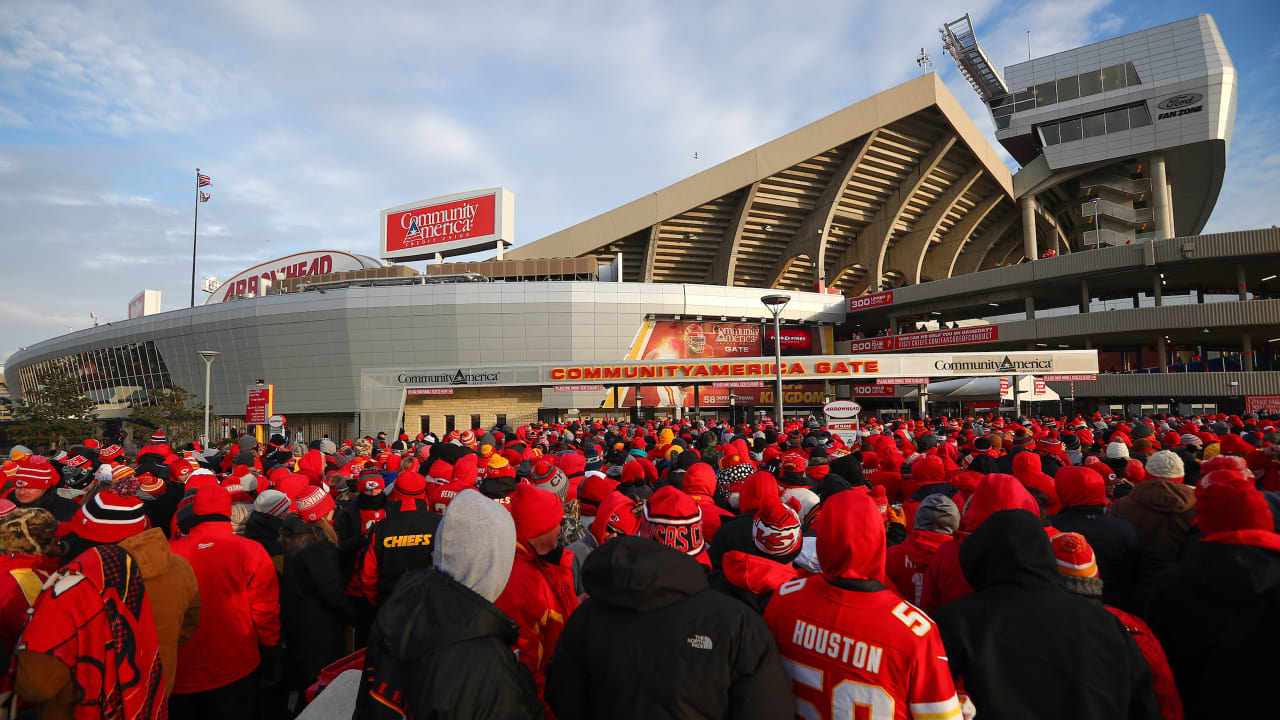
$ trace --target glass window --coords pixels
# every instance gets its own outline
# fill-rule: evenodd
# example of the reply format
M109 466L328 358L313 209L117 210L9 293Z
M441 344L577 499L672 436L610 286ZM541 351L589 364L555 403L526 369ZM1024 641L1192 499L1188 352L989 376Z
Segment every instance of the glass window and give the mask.
M1014 97L1015 102L1021 103L1027 101L1033 101L1035 96L1032 87L1025 90L1017 93L1016 93Z
M1005 117L1013 114L1015 105L1011 103L1001 107L993 109L992 113L994 117Z
M1089 73L1084 73L1079 75L1080 97L1084 97L1102 92L1102 83L1100 73L1096 71Z
M1080 140L1082 136L1081 126L1081 122L1079 118L1062 121L1059 125L1060 128L1061 142L1065 143Z
M1014 103L1014 99L1012 95L1004 95L993 98L989 102L989 107L993 109L993 110L999 107L1010 106Z
M1137 128L1151 125L1151 118L1148 110L1145 104L1140 104L1129 107L1129 123L1131 128Z
M1105 124L1103 114L1097 114L1088 116L1083 118L1083 134L1084 138L1090 138L1100 136L1105 134Z
M1056 83L1051 81L1036 86L1034 91L1036 96L1036 106L1041 107L1053 104L1057 102Z
M1015 112L1023 112L1031 110L1035 108L1035 102L1033 98L1032 100L1018 102L1015 106Z
M1125 65L1115 65L1103 69L1102 74L1103 91L1109 91L1126 88L1125 75Z
M1064 78L1057 81L1057 94L1059 102L1077 99L1080 94L1078 76L1073 76L1068 78Z
M1006 116L1004 117L999 117L995 118L995 125L997 130L1004 130L1009 128L1011 124L1011 116Z
M1138 75L1135 67L1132 62L1125 63L1126 75L1126 84L1130 87L1136 86L1141 84L1141 81Z
M1059 144L1060 138L1059 127L1057 123L1053 123L1039 127L1040 129L1043 144L1047 146Z
M1112 133L1129 130L1128 110L1125 108L1120 108L1122 109L1110 111L1105 114L1106 124L1106 133Z

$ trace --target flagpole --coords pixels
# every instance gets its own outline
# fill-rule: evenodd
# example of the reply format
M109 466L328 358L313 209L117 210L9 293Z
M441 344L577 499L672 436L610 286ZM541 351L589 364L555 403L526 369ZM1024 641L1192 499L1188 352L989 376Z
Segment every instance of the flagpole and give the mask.
M196 178L195 205L193 225L193 244L192 265L191 282L190 307L194 308L194 299L196 276L196 258L197 242L198 214L200 186L199 177L200 173L200 169L196 167Z

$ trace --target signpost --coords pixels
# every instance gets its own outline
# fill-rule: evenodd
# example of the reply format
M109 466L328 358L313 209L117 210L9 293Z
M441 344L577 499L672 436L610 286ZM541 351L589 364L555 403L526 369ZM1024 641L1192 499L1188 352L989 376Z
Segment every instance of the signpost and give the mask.
M248 387L245 415L246 424L255 426L255 435L259 443L263 443L263 426L267 424L273 413L272 409L273 401L273 386L268 384L256 384Z
M852 447L858 442L860 434L858 430L858 415L862 409L861 405L857 402L840 400L826 404L823 409L828 430L839 437L848 446Z

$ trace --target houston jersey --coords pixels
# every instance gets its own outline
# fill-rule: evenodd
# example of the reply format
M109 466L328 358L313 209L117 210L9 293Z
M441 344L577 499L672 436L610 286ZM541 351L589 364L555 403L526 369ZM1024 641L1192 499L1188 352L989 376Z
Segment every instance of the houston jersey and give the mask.
M797 717L812 720L961 720L961 711L940 635L929 617L889 589L866 592L837 588L819 575L784 583L771 599L764 616L777 641L783 662L791 679Z

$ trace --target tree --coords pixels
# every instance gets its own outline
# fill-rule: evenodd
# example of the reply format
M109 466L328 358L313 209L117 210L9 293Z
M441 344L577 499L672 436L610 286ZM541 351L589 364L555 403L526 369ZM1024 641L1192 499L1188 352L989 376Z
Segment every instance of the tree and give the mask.
M135 437L144 439L157 429L164 429L172 447L178 449L188 442L198 439L203 431L204 404L196 402L196 397L180 386L174 385L169 388L149 391L146 403L136 403L131 410L128 422Z
M14 406L14 423L9 432L15 441L32 445L47 444L51 446L80 441L97 434L97 404L84 393L71 373L62 367L55 367L42 371L37 377L36 389L23 393L23 399Z

